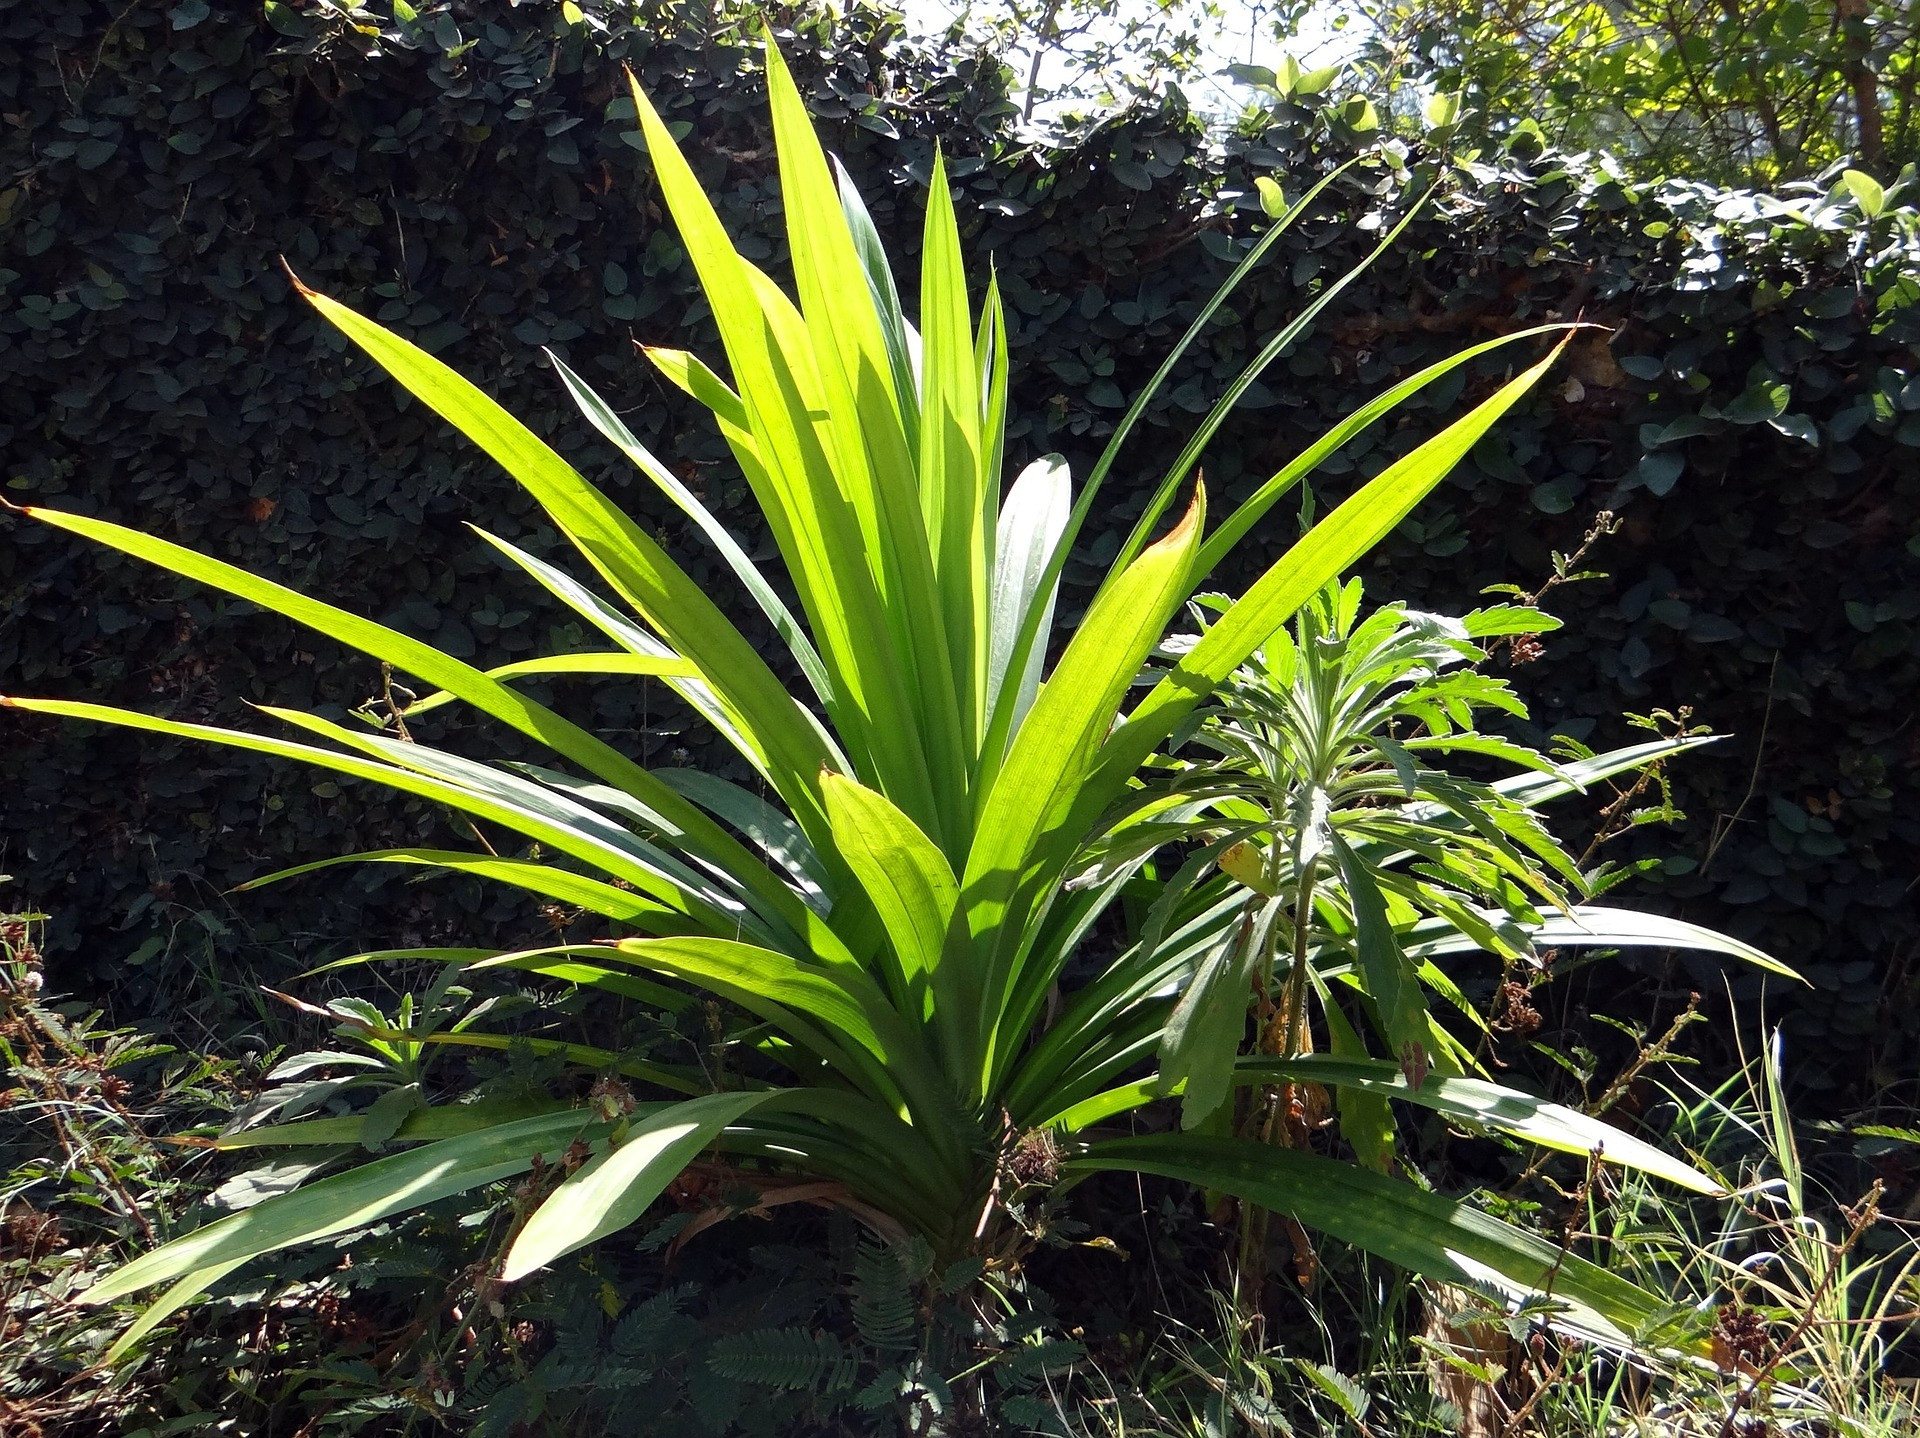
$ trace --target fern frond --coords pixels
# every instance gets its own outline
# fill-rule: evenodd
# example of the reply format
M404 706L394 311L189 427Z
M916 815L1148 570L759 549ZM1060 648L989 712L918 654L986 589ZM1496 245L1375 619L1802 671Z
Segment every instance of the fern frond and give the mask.
M715 1374L734 1381L787 1390L837 1391L851 1386L856 1365L835 1335L798 1328L755 1330L718 1339L709 1351L708 1365Z
M629 1309L615 1325L608 1342L610 1353L626 1367L636 1368L654 1365L684 1344L697 1326L684 1312L684 1306L696 1290L695 1285L685 1284L652 1295Z
M856 1254L854 1267L852 1316L860 1339L882 1352L902 1350L913 1345L917 1313L905 1258L894 1248L868 1242L861 1245Z

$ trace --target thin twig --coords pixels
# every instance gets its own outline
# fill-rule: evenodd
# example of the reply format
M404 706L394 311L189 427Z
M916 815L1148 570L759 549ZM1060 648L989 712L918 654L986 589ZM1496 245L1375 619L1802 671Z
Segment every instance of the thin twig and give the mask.
M1716 820L1715 830L1700 868L1699 877L1705 878L1716 856L1756 793L1774 702L1774 679L1777 672L1780 654L1776 650L1769 673L1767 700L1747 790L1736 809L1723 822Z

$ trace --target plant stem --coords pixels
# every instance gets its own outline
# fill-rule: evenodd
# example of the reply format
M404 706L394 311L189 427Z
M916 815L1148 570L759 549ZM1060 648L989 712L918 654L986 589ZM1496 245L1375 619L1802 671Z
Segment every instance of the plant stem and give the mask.
M1317 862L1309 862L1301 868L1294 905L1291 962L1286 991L1286 1036L1280 1054L1290 1057L1300 1054L1305 1037L1306 971L1311 909L1317 874ZM1237 1272L1235 1276L1236 1302L1243 1320L1251 1322L1257 1310L1269 1229L1267 1210L1247 1205L1242 1211ZM1295 1102L1295 1084L1286 1082L1277 1089L1262 1089L1265 1112L1259 1124L1259 1141L1271 1144L1290 1137L1285 1121ZM1263 1021L1257 1041L1261 1052L1273 1053L1271 1026ZM1274 940L1269 929L1269 965Z
M1300 1054L1305 1033L1307 955L1312 907L1318 864L1315 860L1303 866L1294 907L1291 967L1288 977L1288 1028L1283 1057L1294 1057Z

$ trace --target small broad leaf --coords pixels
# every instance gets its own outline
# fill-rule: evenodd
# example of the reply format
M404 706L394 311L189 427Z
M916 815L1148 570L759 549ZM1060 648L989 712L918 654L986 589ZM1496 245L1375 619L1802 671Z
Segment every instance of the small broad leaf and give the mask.
M1275 71L1264 66L1247 63L1235 63L1225 67L1220 73L1242 84L1257 88L1278 92L1278 77Z
M1217 861L1219 868L1243 886L1267 897L1274 897L1276 891L1267 874L1266 851L1249 841L1242 841L1233 845L1220 855Z
M1370 1405L1370 1397L1354 1380L1326 1364L1297 1360L1296 1367L1318 1390L1334 1401L1346 1416L1357 1424L1363 1420Z
M1292 92L1297 95L1313 95L1321 93L1330 88L1340 75L1341 67L1336 64L1307 71L1299 71L1296 65L1297 76L1292 87Z
M409 1084L388 1090L380 1096L362 1118L358 1139L361 1145L370 1152L380 1152L399 1131L406 1118L415 1111L428 1107L425 1098L417 1084Z
M1329 840L1353 911L1356 944L1369 998L1373 998L1386 1040L1403 1058L1403 1066L1414 1086L1427 1070L1424 1043L1428 1031L1426 1006L1416 972L1393 931L1384 897L1368 868L1345 841L1334 833Z
M1438 129L1452 125L1459 117L1461 106L1461 95L1456 92L1451 94L1437 94L1428 98L1423 106L1423 117L1429 128Z
M1870 220L1878 217L1885 209L1886 197L1884 187L1870 175L1856 169L1848 169L1843 174L1838 188L1844 188L1853 198L1864 216Z

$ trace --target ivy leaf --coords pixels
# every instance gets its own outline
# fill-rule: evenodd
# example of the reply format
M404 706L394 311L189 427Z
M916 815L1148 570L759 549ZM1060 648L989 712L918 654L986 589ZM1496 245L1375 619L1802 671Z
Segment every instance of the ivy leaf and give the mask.
M1749 425L1772 420L1783 414L1791 398L1791 390L1788 385L1775 381L1763 381L1753 385L1721 411L1721 417L1733 423Z
M300 39L306 36L307 30L304 18L289 6L277 0L265 0L264 12L268 25L276 32L289 38ZM404 0L396 0L396 14L400 5L404 4Z

